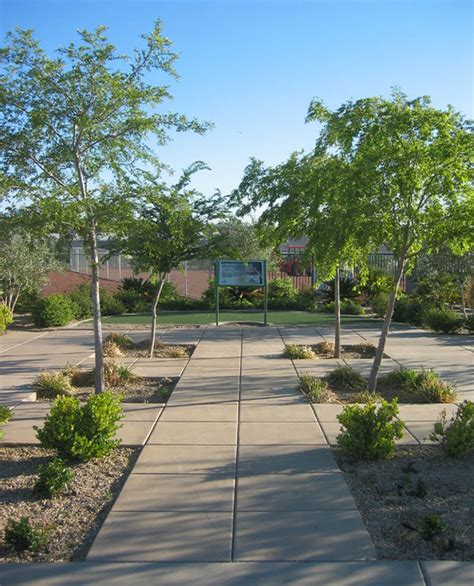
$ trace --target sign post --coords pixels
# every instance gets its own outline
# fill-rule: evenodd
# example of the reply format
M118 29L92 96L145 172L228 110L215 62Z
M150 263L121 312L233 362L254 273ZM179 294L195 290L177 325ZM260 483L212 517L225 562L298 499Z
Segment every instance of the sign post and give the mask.
M264 325L267 325L268 294L267 287L267 265L265 260L251 261L237 261L217 260L215 267L215 295L216 317L216 326L219 326L219 288L223 286L233 286L253 288L262 287L264 291Z

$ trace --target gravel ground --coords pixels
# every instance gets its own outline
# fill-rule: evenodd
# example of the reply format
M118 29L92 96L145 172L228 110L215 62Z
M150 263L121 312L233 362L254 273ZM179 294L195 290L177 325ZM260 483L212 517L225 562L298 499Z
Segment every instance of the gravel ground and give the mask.
M179 379L178 377L169 378L169 377L156 378L144 377L137 377L135 380L125 383L117 389L117 392L124 395L122 403L166 403L170 396ZM93 386L78 386L74 396L84 401L96 391Z
M102 459L73 465L74 477L69 490L62 496L51 499L36 498L32 490L36 478L35 474L39 465L47 462L54 457L54 452L37 447L0 447L0 534L2 538L0 542L0 562L52 562L80 560L85 558L86 553L138 455L138 449L116 448L111 455ZM8 549L3 542L3 532L8 518L19 519L24 516L29 517L34 528L47 528L47 549L38 554L26 553L20 555Z
M460 458L447 458L438 446L398 447L395 457L389 461L366 462L355 462L348 460L336 449L334 453L363 517L377 551L379 559L458 560L474 560L474 456L472 452ZM431 540L424 540L418 530L424 516L437 514L446 528Z
M171 345L158 342L155 345L154 354L154 358L189 358L193 353L196 347L194 344L179 344ZM122 356L131 357L148 358L149 354L149 344L148 340L146 340L135 344L132 348L121 348Z

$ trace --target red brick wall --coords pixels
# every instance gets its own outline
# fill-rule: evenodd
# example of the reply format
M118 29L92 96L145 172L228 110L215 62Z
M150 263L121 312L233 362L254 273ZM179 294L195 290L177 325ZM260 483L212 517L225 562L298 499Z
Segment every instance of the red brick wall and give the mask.
M51 272L48 274L49 282L42 290L43 297L48 295L66 293L76 288L84 283L90 282L90 275L87 275L72 271L63 271L61 272ZM100 286L110 291L116 290L119 286L120 282L100 278Z

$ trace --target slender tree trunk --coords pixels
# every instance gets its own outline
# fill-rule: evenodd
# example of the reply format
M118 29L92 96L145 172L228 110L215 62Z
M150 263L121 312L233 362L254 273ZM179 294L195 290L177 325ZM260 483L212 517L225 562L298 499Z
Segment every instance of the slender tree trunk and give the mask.
M340 266L338 265L336 269L335 279L334 283L335 301L335 343L334 358L341 358L341 318L340 295Z
M20 290L18 290L12 301L10 309L11 309L12 313L14 313L16 305L18 301L20 293Z
M394 288L389 297L389 299L382 330L368 382L368 389L370 393L375 393L377 385L377 381L386 343L387 338L394 310L397 295L403 273L405 268L406 262L405 254L400 259L396 275Z
M152 308L152 322L150 342L149 353L149 357L153 359L154 352L156 331L157 309L161 294L164 284L164 275L160 275L154 301Z
M99 258L97 244L97 238L95 222L92 218L91 223L91 227L89 235L89 240L91 259L92 281L93 322L94 326L95 356L95 391L97 394L103 392L104 388L104 365L102 345L102 330L100 304L99 277Z
M464 319L467 319L466 303L465 294L465 290L467 282L467 279L465 280L460 279L458 282L459 288L460 286L461 299L462 307L462 311Z

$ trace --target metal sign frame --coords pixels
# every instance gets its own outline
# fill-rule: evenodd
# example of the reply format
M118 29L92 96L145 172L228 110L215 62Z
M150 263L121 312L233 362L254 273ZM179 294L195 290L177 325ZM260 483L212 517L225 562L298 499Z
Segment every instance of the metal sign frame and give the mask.
M227 286L236 286L246 288L264 288L264 326L268 324L267 316L268 310L268 293L267 270L267 260L238 261L234 260L222 260L218 259L215 264L215 298L216 326L219 326L220 313L219 302L219 288ZM257 263L261 265L261 280L257 283L243 283L237 279L234 281L221 283L221 271L224 264L246 266Z

